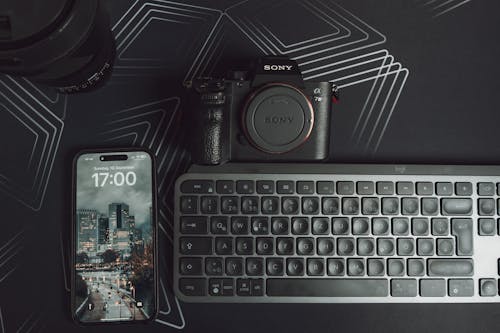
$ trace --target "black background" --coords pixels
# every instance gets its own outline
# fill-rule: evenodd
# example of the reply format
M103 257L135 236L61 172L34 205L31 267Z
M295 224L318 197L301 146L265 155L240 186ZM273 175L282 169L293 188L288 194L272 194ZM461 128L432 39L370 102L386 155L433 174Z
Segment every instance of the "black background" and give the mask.
M0 76L0 332L33 332L59 330L73 331L84 330L71 322L65 265L68 261L72 155L81 148L137 145L152 148L158 159L161 279L166 291L160 293L160 315L157 321L146 328L139 325L95 326L86 331L173 331L179 327L188 332L320 331L381 332L497 332L500 328L500 306L488 304L393 304L359 305L299 304L221 305L177 303L170 290L172 185L176 176L189 168L189 158L183 147L183 137L194 134L178 122L186 102L182 82L197 75L217 74L259 55L288 52L314 80L331 80L340 85L352 83L341 90L341 101L333 109L331 161L340 162L500 164L498 89L500 81L499 2L495 0L414 0L188 1L182 2L131 0L109 0L104 2L110 13L118 47L116 65L110 82L97 92L66 97L44 87L33 85L27 80ZM377 73L381 65L374 62L361 63L369 54L380 55L385 62L392 57L399 80L387 75L354 84L361 72ZM370 116L365 106L371 91L385 77L384 86ZM336 33L348 33L346 38L314 45ZM393 93L399 89L402 93L395 104ZM389 95L386 109L380 103ZM343 45L347 40L357 44ZM393 84L392 94L386 91Z

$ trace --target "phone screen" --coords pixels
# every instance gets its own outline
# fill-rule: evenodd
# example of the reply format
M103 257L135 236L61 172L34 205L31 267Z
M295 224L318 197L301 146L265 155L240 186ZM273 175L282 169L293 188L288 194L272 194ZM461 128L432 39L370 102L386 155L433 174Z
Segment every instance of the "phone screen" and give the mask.
M152 158L148 153L141 151L122 152L84 153L77 158L75 180L74 240L73 309L75 319L83 323L149 320L154 315L156 307L155 296L155 238L153 168Z

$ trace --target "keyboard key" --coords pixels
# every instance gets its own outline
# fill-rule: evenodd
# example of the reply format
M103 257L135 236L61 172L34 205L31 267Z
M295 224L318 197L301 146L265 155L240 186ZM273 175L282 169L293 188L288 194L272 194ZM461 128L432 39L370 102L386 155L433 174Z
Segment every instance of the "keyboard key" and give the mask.
M243 271L243 263L242 258L226 258L226 274L230 276L237 276L242 275Z
M263 296L264 294L264 280L262 279L253 279L249 282L251 282L251 295L254 296Z
M300 276L304 275L304 259L302 258L288 258L287 261L287 275L292 276Z
M208 233L208 229L207 218L202 216L198 216L186 217L182 216L181 219L180 227L181 233L186 234L206 234Z
M297 184L297 188L296 190L298 194L314 194L315 189L314 185L314 181L298 181Z
M449 224L448 219L444 218L433 218L432 221L432 234L436 236L445 236L449 234Z
M212 239L208 237L180 237L180 250L181 254L190 255L207 255L212 254Z
M343 198L342 201L342 211L344 215L357 215L359 212L359 198Z
M377 241L377 254L380 256L390 256L394 254L394 239L392 238L378 238Z
M365 181L361 182L357 182L357 194L362 195L373 195L374 193L374 183L372 182Z
M221 198L221 212L224 214L238 214L239 210L239 201L238 197L233 196L229 197L228 196L224 196L222 197Z
M229 255L233 254L233 247L232 240L234 239L227 237L217 237L215 240L215 250L216 254L223 255Z
M330 181L318 181L316 186L317 188L316 190L318 194L323 195L330 195L334 193L334 182Z
M274 279L272 278L267 280L267 296L314 297L383 297L388 296L388 281L385 279L316 279Z
M274 194L274 181L257 181L256 186L258 195L259 194Z
M181 278L179 281L179 288L182 293L187 296L205 296L207 293L207 283L206 279L202 278Z
M456 195L461 196L468 196L472 195L473 190L472 189L472 183L468 182L459 182L455 184L455 191Z
M201 202L200 207L202 215L203 214L217 214L218 212L218 197L214 196L203 196L205 197L201 197Z
M285 235L289 233L289 219L286 217L274 217L271 219L272 229L272 234L277 235Z
M306 215L318 214L319 210L319 198L315 197L303 197L302 200L302 213Z
M379 213L379 202L378 198L373 198L367 197L369 198L363 198L362 201L362 211L363 215L378 215Z
M294 182L292 181L278 181L277 184L277 190L276 190L278 194L293 194L294 192Z
M382 201L382 211L383 215L397 215L399 212L399 203L397 198L383 198Z
M208 289L209 295L214 296L222 296L223 290L222 283L222 279L210 279L208 285Z
M415 252L415 240L412 238L398 238L397 241L397 252L399 256L413 256Z
M297 238L297 254L300 255L313 255L314 253L314 239L312 238Z
M440 256L453 256L454 252L454 240L451 238L439 238L437 241L437 254Z
M478 207L479 215L485 216L489 216L494 215L495 211L495 201L492 199L488 199L484 198L478 200Z
M299 207L299 198L297 197L283 197L282 200L282 214L287 215L294 215L298 213Z
M334 254L334 240L335 239L331 238L319 237L321 238L317 238L317 254L321 256L330 256Z
M233 279L229 279L225 278L226 279L220 279L220 283L222 291L222 296L233 296L234 294L234 286ZM216 279L210 279L213 280L218 280ZM209 289L210 291L210 286Z
M202 259L200 258L194 258L182 257L184 258L180 258L180 273L184 275L201 275L202 273Z
M472 219L451 219L452 229L452 235L456 236L456 246L458 255L468 256L473 254L473 232Z
M211 232L213 234L227 234L228 232L228 218L225 216L215 216L210 218Z
M409 226L409 219L407 218L393 218L392 221L392 231L393 235L398 236L405 236L409 234L410 227Z
M425 236L429 234L429 220L426 218L412 218L412 234L415 236Z
M337 182L337 193L341 195L353 195L354 193L354 182L348 181L340 181L342 182Z
M349 229L349 222L348 218L332 218L332 233L335 235L343 235L348 233Z
M253 245L254 243L253 238L247 237L240 237L236 239L236 253L240 255L250 255L254 254L254 249Z
M431 276L454 277L455 276L473 276L473 263L472 259L428 259L428 275Z
M284 269L283 258L268 258L267 261L267 275L272 276L282 276L284 273Z
M371 258L367 260L367 272L369 276L383 276L385 272L385 261L384 259L376 258Z
M361 235L368 234L369 230L369 222L368 218L352 218L352 233L355 235Z
M452 195L453 193L453 186L451 182L440 182L436 184L436 194L440 196Z
M267 238L257 238L256 240L256 244L257 254L262 255L273 255L274 253L274 240L273 238L269 238L265 237Z
M448 295L451 297L470 297L474 296L474 281L471 279L449 279L448 284Z
M391 282L391 296L396 297L413 297L417 296L417 280L413 279L392 279Z
M420 282L420 296L425 297L442 297L446 295L446 283L444 279L421 279Z
M290 237L285 237L287 238L277 238L277 244L276 251L277 249L277 254L282 255L293 255L294 253L294 239Z
M337 241L337 252L339 256L350 256L354 255L354 238L338 238Z
M236 192L239 194L253 194L254 192L254 181L248 180L240 180L236 182Z
M357 241L357 254L360 256L370 256L374 254L375 250L375 243L373 238L358 238Z
M480 218L478 221L478 229L479 235L484 236L491 236L496 235L496 223L494 219L490 218Z
M485 296L489 297L493 296L497 296L497 284L495 279L480 279L479 284L480 282L480 296Z
M248 217L240 216L236 216L231 218L231 232L236 235L244 235L248 234L249 230L248 221Z
M269 222L268 217L253 217L252 216L251 221L252 234L257 235L265 235L269 234Z
M341 276L345 275L345 262L343 258L331 258L327 259L327 274L331 276Z
M322 199L322 211L323 215L335 215L339 214L339 198L327 197Z
M393 195L394 193L394 183L390 182L377 182L377 194L382 195Z
M390 229L389 226L389 222L388 218L380 217L375 217L377 218L372 218L372 231L373 235L386 235L388 234Z
M214 182L210 180L187 180L182 183L180 188L181 192L185 193L202 194L209 194L214 193Z
M472 211L472 200L470 199L446 198L442 200L441 204L442 210L442 214L446 216L469 215L471 215Z
M236 288L236 294L239 296L250 296L251 294L251 283L249 279L237 279Z
M408 259L407 262L407 267L408 275L411 276L423 276L425 273L426 268L425 267L424 261L425 260L417 258L419 259Z
M417 254L420 256L430 256L434 255L434 240L431 238L421 238L417 239Z
M205 261L205 273L210 276L221 275L223 274L223 259L218 257L213 257L211 258L206 258Z
M272 215L274 214L278 214L280 209L279 197L262 197L261 200L261 210L262 214Z
M405 267L404 260L399 258L392 258L387 260L387 271L389 276L403 276L405 272Z
M413 195L414 193L414 184L411 182L398 182L396 188L397 186L397 194L400 195Z
M350 276L360 276L364 275L365 268L364 265L364 260L360 258L349 258L347 261L347 274Z
M483 183L478 183L478 195L483 196L493 196L495 193L495 186L493 183L487 182L481 182Z
M439 211L439 203L437 199L438 198L422 198L421 203L421 207L422 215L433 216L433 215L437 215Z
M198 198L195 196L181 196L180 200L181 204L180 209L181 209L181 213L186 214L195 214L197 213L198 205Z
M433 195L433 184L430 182L421 182L417 183L417 189L416 191L418 195Z
M324 275L324 259L320 258L316 258L312 259L307 259L307 275L312 276L320 276Z
M417 215L419 211L419 203L417 198L403 198L402 201L402 214L405 215Z
M292 218L292 233L296 235L305 235L309 233L309 219L305 217L296 217Z
M329 234L330 230L329 231L330 223L329 218L321 217L313 217L312 220L312 233L315 235L322 235Z
M234 181L230 180L220 180L216 182L216 189L218 194L233 194L234 192Z
M244 214L257 214L259 211L259 201L258 197L254 196L250 197L241 197L241 212Z

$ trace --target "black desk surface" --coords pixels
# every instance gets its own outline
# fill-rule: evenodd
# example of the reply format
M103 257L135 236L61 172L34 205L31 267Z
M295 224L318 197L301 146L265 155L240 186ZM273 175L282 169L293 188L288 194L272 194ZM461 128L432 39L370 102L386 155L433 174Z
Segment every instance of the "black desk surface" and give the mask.
M169 288L172 218L172 185L176 176L189 168L189 158L181 144L185 131L177 123L186 103L181 83L195 76L222 73L231 66L263 54L287 54L298 60L308 80L332 80L342 87L342 101L334 107L331 160L338 162L447 163L500 164L498 89L500 81L499 2L495 0L343 0L274 1L196 0L182 2L159 0L107 0L118 49L115 69L109 84L97 92L71 96L58 95L53 90L31 84L28 80L0 76L0 275L0 333L62 330L71 331L84 330L71 323L64 265L67 260L70 216L70 166L73 153L81 148L128 145L147 146L156 152L159 163L160 194L161 278L166 290L160 294L161 312L156 323L147 327L148 332L171 331L182 328L187 332L323 331L379 332L498 332L500 328L500 305L383 305L209 305L183 304L176 301ZM146 328L139 326L97 326L86 331L107 331L138 332Z

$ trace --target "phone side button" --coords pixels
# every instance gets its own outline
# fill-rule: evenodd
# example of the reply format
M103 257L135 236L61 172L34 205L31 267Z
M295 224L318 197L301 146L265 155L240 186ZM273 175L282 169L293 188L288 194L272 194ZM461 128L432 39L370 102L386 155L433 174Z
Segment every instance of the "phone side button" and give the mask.
M187 296L205 296L207 293L207 282L205 278L181 278L179 281L179 288L182 293Z

